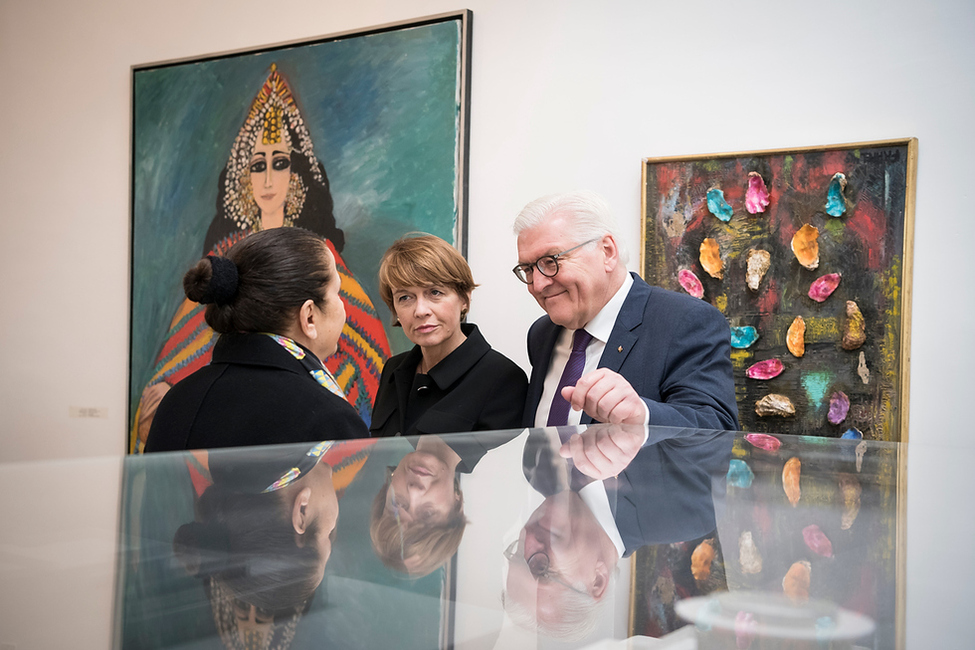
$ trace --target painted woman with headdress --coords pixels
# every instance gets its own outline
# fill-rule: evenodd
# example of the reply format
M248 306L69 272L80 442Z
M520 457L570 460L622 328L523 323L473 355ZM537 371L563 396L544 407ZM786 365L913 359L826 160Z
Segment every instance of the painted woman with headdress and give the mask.
M234 142L227 163L219 178L217 212L207 232L202 254L223 255L236 242L250 233L277 227L301 227L326 237L341 278L340 294L348 317L336 353L325 362L350 402L368 423L383 364L390 351L381 322L369 298L341 257L345 235L336 225L331 194L324 167L315 155L310 135L286 80L272 64L271 71L257 95ZM134 417L129 444L130 451L140 452L159 402L172 385L209 363L217 335L204 323L204 306L187 299L177 309Z

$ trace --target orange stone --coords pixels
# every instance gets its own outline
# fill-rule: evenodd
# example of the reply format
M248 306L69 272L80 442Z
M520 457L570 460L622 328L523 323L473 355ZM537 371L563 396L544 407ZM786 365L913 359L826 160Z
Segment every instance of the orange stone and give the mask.
M814 270L819 267L818 229L812 225L806 224L793 236L791 247L797 259L801 265L810 270Z
M809 598L809 590L811 579L811 564L807 561L798 561L793 563L784 578L782 584L785 595L796 604L802 604L807 602Z
M723 279L723 263L721 259L718 245L715 239L711 238L707 238L700 244L700 261L702 266L708 274L717 279Z
M804 343L805 325L804 320L801 316L797 316L789 328L787 334L787 347L791 354L797 357L802 357L804 354Z

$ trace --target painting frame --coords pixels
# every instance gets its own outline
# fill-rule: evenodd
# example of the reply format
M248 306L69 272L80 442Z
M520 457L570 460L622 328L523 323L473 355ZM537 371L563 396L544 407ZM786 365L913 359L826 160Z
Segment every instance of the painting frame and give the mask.
M294 121L303 131L298 139L313 171L320 166L335 236L304 224L328 239L343 258L338 264L349 321L369 320L371 330L344 330L339 349L355 350L340 367L329 367L367 422L382 363L388 356L408 349L409 341L395 328L378 292L378 261L390 243L407 232L426 231L446 239L467 256L472 12L462 10L229 51L131 66L131 125L128 411L127 451L139 451L147 426L140 431L147 388L170 380L162 375L178 363L184 375L208 362L213 340L183 345L175 357L170 343L184 306L180 277L192 264L211 251L213 227L227 202L224 177L233 162L233 150L247 126L248 115L276 74L281 96L296 108ZM350 312L365 303L357 317ZM202 312L192 315L202 324Z
M745 326L748 319L777 324L774 333L756 328L761 344L752 351L733 350L736 390L743 431L839 437L848 431L872 439L906 442L909 419L911 294L913 269L913 233L918 141L914 138L711 154L643 158L641 179L641 274L649 283L686 293L677 276L684 268L695 273L705 298L726 315L732 328ZM752 407L758 392L773 392L777 377L753 379L747 376L747 365L775 355L784 359L785 373L821 353L820 371L832 372L829 361L843 356L831 342L848 322L845 315L818 315L816 302L800 294L839 264L836 260L851 250L855 256L839 272L832 304L839 302L847 285L864 293L853 300L875 310L873 337L859 352L861 366L868 351L873 357L867 371L843 367L848 387L874 370L875 385L859 392L825 389L815 404L806 385L807 403L794 405L804 419L799 427L793 424L800 418L757 416ZM764 287L735 304L721 293L724 280L711 277L703 270L697 248L713 231L719 231L719 255L729 276L738 273L738 287L744 285L745 253L749 241L772 242L780 254L778 266L773 259L769 277L783 287L777 300L792 310L751 311ZM796 223L816 223L824 234L824 258L818 268L802 267L784 240ZM788 317L805 312L813 314L820 339L813 342L812 354L801 359L784 352ZM884 224L878 244L885 258L869 261L871 270L895 259L897 268L885 267L856 284L848 280L860 277L851 270L870 252L864 250L861 239L877 232L876 223ZM760 174L768 192L767 213L749 213L744 200L750 171ZM840 195L849 213L836 218L823 212L834 169L840 173L845 164L848 171ZM713 187L727 192L730 218L726 223L707 208L707 195ZM886 202L878 209L872 204L885 199L871 195L883 166L896 167L895 179L881 175L882 191L894 186L897 206ZM836 392L848 398L849 418L836 424L826 418ZM875 301L869 289L885 280L894 283L887 300ZM857 210L870 201L869 224L846 228L852 218L861 219ZM856 230L858 246L844 248L845 231ZM803 174L793 185L791 174ZM809 414L815 405L815 419ZM665 197L662 188L671 188Z

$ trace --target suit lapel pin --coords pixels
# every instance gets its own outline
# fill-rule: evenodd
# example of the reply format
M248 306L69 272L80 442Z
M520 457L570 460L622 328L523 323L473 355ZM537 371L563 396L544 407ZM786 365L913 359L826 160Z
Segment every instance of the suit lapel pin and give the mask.
M618 347L618 352L622 353L621 352L623 351L623 347L621 346Z

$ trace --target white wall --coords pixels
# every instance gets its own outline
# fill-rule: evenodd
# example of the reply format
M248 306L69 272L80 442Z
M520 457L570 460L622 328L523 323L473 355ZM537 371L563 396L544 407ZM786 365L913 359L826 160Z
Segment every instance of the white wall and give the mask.
M631 235L631 259L638 260L641 157L838 143L913 136L920 138L915 247L910 440L916 445L973 445L967 408L975 350L969 249L975 234L970 152L975 151L975 132L971 125L975 96L975 5L967 0L879 0L814 2L689 0L679 2L470 0L474 23L470 198L471 264L480 283L471 314L497 348L525 365L523 333L540 310L509 272L516 258L509 222L524 203L546 192L588 187L607 195ZM135 2L124 0L1 0L0 51L5 81L0 103L3 138L0 173L4 209L0 259L0 461L120 454L126 430L128 303L130 66L302 38L462 8L452 0L295 0L274 4L264 0ZM951 513L940 494L918 492L933 477L911 474L911 515L933 526ZM70 406L108 407L106 419L68 418Z

